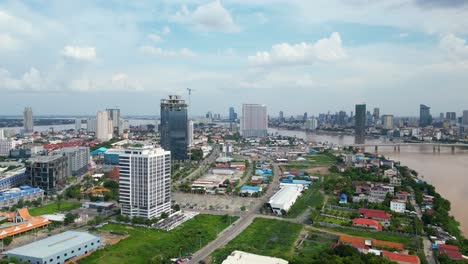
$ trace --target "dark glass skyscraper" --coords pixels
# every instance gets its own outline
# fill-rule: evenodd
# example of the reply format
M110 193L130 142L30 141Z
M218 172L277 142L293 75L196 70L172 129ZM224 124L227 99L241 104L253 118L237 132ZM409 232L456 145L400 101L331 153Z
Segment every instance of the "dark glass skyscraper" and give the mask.
M161 100L161 109L160 113L161 119L160 127L161 141L161 145L163 149L171 151L171 157L176 160L183 160L187 159L188 133L188 121L187 104L179 95L169 95L169 98Z
M356 138L363 139L364 139L365 135L366 115L366 105L364 104L359 104L355 106L355 132Z
M229 121L234 122L237 118L237 114L234 109L234 107L230 107L229 110Z
M420 119L419 121L420 127L424 127L428 126L432 124L432 117L430 113L430 107L427 106L423 104L421 104L420 107Z

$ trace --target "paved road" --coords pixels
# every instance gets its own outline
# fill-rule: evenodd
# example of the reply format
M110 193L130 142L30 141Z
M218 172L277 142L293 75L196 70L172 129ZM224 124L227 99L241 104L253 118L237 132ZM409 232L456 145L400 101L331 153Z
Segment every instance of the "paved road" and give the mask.
M212 252L221 247L225 245L239 234L252 223L253 220L259 215L257 214L261 206L263 206L277 190L279 186L280 170L277 164L270 160L273 165L273 170L274 176L267 191L248 212L246 212L232 225L219 234L218 237L200 250L196 252L190 262L195 264L202 260L206 259Z
M423 243L423 247L424 253L429 264L435 264L437 263L434 256L432 249L432 244L428 237L426 235L422 235ZM414 195L414 190L411 189L411 194L410 201L413 206L416 210L417 216L421 221L422 218L422 212L419 205L415 202Z
M183 181L189 180L190 181L194 178L202 171L208 166L209 166L218 158L219 152L219 146L217 145L213 145L213 149L211 153L200 163L198 168L196 169L186 177L182 179L177 180L175 184L177 187Z

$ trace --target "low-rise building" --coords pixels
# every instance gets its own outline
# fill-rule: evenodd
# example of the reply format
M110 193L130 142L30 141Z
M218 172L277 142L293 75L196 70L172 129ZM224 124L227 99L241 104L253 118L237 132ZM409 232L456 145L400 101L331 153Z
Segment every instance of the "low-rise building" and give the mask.
M397 262L399 264L419 264L420 262L419 257L415 255L410 255L393 252L386 251L382 251L382 254L383 256L391 261Z
M29 186L20 186L19 188L15 188L4 190L0 193L0 207L9 207L16 204L21 200L25 201L24 202L28 201L32 201L43 198L44 192L42 189L38 188L33 188Z
M384 224L385 225L389 225L391 220L391 215L382 210L369 209L365 208L359 208L358 211L362 216L363 218L375 220L380 222Z
M16 145L16 141L12 139L4 138L5 139L0 138L0 156L9 156L10 154L10 150L14 149Z
M373 229L378 231L382 231L382 226L378 221L370 219L362 218L356 218L352 220L352 225L355 227L360 227L368 229Z
M25 176L26 169L23 167L12 170L1 173L0 174L0 191L12 188L23 184L26 183L27 179L26 174Z
M262 187L258 186L251 186L245 185L241 187L240 193L243 194L254 195L252 194L258 193L262 191Z
M21 262L46 264L44 263L62 264L73 259L87 254L99 248L101 241L100 237L84 232L71 231L67 231L20 247L17 247L4 253L10 258L15 257Z
M295 202L301 194L303 189L303 185L295 184L282 184L279 191L274 194L270 199L269 204L273 212L281 216L283 210L287 212Z
M401 182L402 182L400 178L395 176L393 177L391 177L390 180L390 185L393 186L401 186Z
M223 264L253 264L251 263L260 264L288 264L288 261L278 258L271 257L267 256L258 255L241 251L237 251L232 252L222 263Z
M390 202L390 207L391 211L399 213L404 213L404 212L406 209L406 201L397 199L395 199Z
M370 196L374 201L383 200L385 199L387 194L394 195L394 188L390 186L375 186L370 189Z

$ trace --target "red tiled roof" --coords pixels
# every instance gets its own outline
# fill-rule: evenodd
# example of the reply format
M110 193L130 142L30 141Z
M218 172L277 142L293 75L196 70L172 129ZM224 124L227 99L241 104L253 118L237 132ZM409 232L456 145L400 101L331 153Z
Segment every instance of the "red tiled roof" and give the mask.
M441 254L445 254L452 260L462 260L463 258L461 252L459 252L459 248L457 246L451 245L441 244L439 245L438 246L439 251Z
M382 254L390 260L393 261L400 263L410 263L419 264L420 262L419 258L415 255L409 255L397 253L390 252L386 251L382 251Z
M382 230L382 228L381 224L377 221L371 219L359 218L355 218L357 219L353 219L353 225L364 225L377 227L378 230Z
M376 219L384 219L389 220L391 219L391 215L384 212L366 212L368 213L363 213L363 214L365 218Z
M442 249L450 250L459 251L459 248L458 247L454 245L440 244L438 246L439 250Z

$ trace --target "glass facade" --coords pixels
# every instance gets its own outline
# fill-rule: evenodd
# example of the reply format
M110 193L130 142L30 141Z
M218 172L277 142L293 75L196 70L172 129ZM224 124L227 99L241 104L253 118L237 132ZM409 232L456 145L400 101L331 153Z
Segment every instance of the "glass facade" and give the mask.
M188 120L187 105L184 100L182 100L180 96L175 96L171 95L168 99L161 100L161 113L160 111L161 119L160 129L161 139L161 145L163 149L171 151L172 158L176 160L184 160L188 158L187 152L188 140Z

